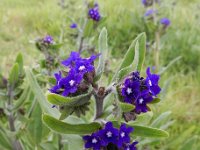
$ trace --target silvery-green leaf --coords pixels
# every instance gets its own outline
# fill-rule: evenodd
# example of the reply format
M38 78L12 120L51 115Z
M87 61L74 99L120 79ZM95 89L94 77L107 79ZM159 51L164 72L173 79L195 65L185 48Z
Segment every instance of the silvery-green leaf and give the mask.
M71 124L64 122L61 121L48 115L43 114L45 115L43 115L43 120L46 125L52 130L59 133L64 134L77 134L79 135L90 134L98 130L101 126L99 123L94 122L87 124Z
M96 73L95 81L96 79L96 81L101 78L101 76L104 71L106 60L108 57L108 51L107 36L107 31L105 27L101 30L99 37L98 45L99 53L101 54L99 58L99 61Z

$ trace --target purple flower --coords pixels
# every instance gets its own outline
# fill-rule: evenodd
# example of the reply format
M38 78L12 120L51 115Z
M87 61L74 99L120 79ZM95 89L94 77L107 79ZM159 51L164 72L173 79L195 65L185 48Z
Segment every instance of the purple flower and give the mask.
M97 21L98 22L101 18L101 14L100 16L98 4L94 4L96 5L94 7L89 9L88 14L89 17L95 21Z
M112 122L108 122L105 124L105 128L99 131L98 133L102 140L102 145L105 146L106 146L110 143L116 144L117 146L118 141L118 137L119 133L118 129L114 128L112 124Z
M76 23L72 23L70 26L70 28L73 28L71 29L77 28L77 24Z
M150 94L148 90L145 90L141 92L137 99L136 99L134 103L135 105L135 110L137 114L138 112L138 114L142 112L147 112L148 110L147 103L150 103L153 99L153 98Z
M162 18L161 20L160 18L160 23L166 28L167 27L171 24L170 20L167 18Z
M83 138L86 142L85 143L85 148L93 148L93 150L100 150L102 143L102 141L99 136L98 133L93 133L93 134L89 136L90 135L83 136Z
M156 11L152 9L150 9L146 11L144 15L146 17L152 16L155 12L156 14Z
M123 87L121 91L123 98L124 96L124 101L128 103L133 103L134 99L136 99L138 97L140 90L140 82L136 80L136 81L131 80L133 79L127 78L124 83Z
M131 127L126 127L125 123L124 125L123 123L120 127L119 133L118 146L121 147L122 147L124 143L130 143L130 138L129 134L132 132L133 132L134 129Z
M153 0L141 0L141 3L146 7L151 6L153 4Z
M124 146L124 150L137 150L136 144L137 146L138 142L136 141L131 144L127 144Z
M81 59L80 54L77 52L71 52L71 53L68 59L65 60L61 62L64 66L67 66L75 64L76 61Z
M95 69L93 63L94 60L98 57L100 56L98 55L93 55L89 58L84 59L79 56L81 55L77 52L71 52L70 57L66 60L62 61L62 64L65 66L70 66L70 67L75 69L76 73L81 73L83 75L86 73L93 71Z
M78 85L79 85L83 78L84 77L80 74L76 73L74 69L73 70L72 68L66 77L61 79L59 82L59 87L63 88L65 90L62 93L63 96L67 96L71 93L75 93L77 90Z
M48 35L44 37L43 40L44 43L51 44L53 43L53 39L52 36Z
M60 70L59 73L55 73L54 76L56 80L56 85L54 86L50 89L48 90L52 93L58 93L58 91L60 88L59 83L62 78L62 74Z
M145 81L146 85L148 88L150 92L153 96L157 96L157 94L159 94L161 90L161 89L158 84L160 77L160 76L155 74L151 74L150 69L150 67L148 67L146 71L147 76Z

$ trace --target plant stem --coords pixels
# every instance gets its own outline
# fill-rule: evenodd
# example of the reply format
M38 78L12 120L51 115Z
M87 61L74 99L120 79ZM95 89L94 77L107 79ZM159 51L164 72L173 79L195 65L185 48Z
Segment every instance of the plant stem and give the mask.
M13 113L10 109L11 108L12 108L13 93L12 91L13 91L12 89L14 88L10 87L8 89L8 107L10 114L9 112L8 118L10 130L11 132L15 132L16 131L15 127L14 122L15 121ZM12 143L13 147L13 150L23 150L21 145L20 143L16 138L15 136L14 139L12 142L13 144Z
M104 99L97 96L96 98L95 96L96 104L96 114L95 119L97 119L102 115L103 111L103 103Z
M102 115L103 111L103 104L105 97L111 93L112 91L112 87L111 87L106 90L105 89L104 87L101 87L99 88L97 94L94 90L93 94L95 98L96 104L96 112L95 119L97 119Z
M160 40L160 34L158 30L155 34L155 45L156 43L155 52L155 60L156 72L160 71L159 70L159 54L160 48L159 50Z

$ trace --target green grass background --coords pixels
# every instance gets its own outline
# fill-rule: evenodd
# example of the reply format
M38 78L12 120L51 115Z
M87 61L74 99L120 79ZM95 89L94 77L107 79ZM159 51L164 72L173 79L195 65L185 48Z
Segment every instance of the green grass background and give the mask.
M162 4L159 11L162 12L162 17L167 16L172 22L167 32L161 39L161 55L160 60L161 66L165 66L173 59L179 56L183 58L162 75L161 84L163 86L167 85L166 94L163 94L163 99L153 110L157 116L163 112L170 110L172 111L171 120L175 120L174 124L169 128L170 138L162 140L159 144L159 148L174 150L182 145L187 140L195 136L200 134L200 61L200 0L161 0ZM70 16L77 21L82 13L81 5L82 1L75 1L71 0L71 5L67 6L70 9L62 10L58 5L59 0L1 0L0 5L0 67L2 74L7 74L18 52L22 52L24 56L27 68L37 64L39 59L43 57L36 49L32 42L35 38L50 34L58 41L60 34L60 27L63 26L63 21L66 16ZM143 16L144 9L139 0L99 0L101 11L106 18L105 26L107 27L109 36L109 47L112 54L112 63L111 68L117 67L117 62L121 57L137 34L144 31L144 26L140 18ZM67 37L65 41L64 52L69 53L70 50L75 48ZM71 22L68 17L64 22L66 28L66 32L70 32L69 26ZM152 65L150 61L146 61L145 66ZM147 56L147 60L150 59L151 56Z

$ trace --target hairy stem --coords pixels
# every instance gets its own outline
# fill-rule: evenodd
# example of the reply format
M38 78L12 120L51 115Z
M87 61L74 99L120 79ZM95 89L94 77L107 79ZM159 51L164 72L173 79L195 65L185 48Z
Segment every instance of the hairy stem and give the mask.
M14 121L15 121L13 113L10 109L11 108L12 108L13 93L12 91L13 91L12 89L14 88L10 87L8 89L8 107L10 114L9 112L8 119L10 130L11 132L15 132L16 131ZM16 150L23 150L22 147L20 143L16 138L15 136L14 139L12 142L13 148L11 149Z
M103 103L104 99L99 97L97 97L95 98L96 102L96 114L95 119L97 119L102 115L103 111Z

